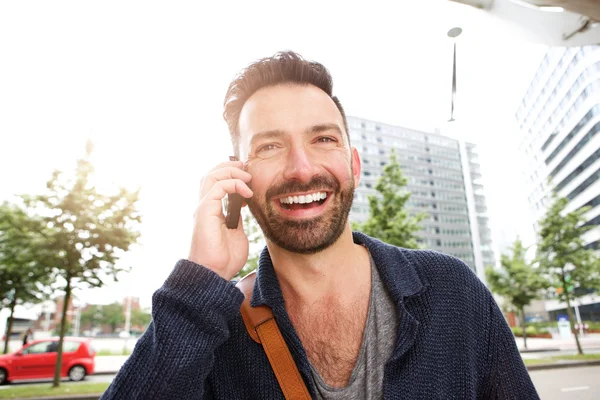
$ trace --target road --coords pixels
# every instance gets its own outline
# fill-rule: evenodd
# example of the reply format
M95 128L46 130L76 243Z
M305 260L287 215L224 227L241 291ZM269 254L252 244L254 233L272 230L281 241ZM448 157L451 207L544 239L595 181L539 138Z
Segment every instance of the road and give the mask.
M531 371L530 375L542 400L596 400L600 398L600 366L587 367L565 368L547 370Z

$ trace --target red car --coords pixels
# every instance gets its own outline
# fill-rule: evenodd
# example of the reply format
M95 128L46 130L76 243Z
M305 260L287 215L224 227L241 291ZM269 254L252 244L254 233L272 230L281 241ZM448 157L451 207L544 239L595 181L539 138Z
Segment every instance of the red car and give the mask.
M49 338L32 341L19 350L10 354L0 356L0 384L15 380L26 379L45 379L53 377L57 358L58 338ZM94 372L96 354L88 339L64 337L61 376L66 377L73 381L81 381L88 375Z

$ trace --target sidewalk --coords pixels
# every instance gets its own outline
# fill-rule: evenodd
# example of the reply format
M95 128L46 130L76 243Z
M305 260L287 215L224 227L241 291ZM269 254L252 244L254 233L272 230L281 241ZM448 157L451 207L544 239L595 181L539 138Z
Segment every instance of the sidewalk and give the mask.
M526 358L543 358L545 352L576 351L576 344L574 338L568 339L551 339L529 338L527 340L528 350L524 349L522 338L515 338L519 350L523 353L541 353L532 355ZM96 363L95 374L116 374L123 364L127 361L128 356L95 356ZM592 350L592 352L600 352L600 334L591 334L584 337L580 337L580 342L584 350Z
M124 363L127 360L128 356L95 356L95 375L108 374L116 374Z
M521 352L533 352L554 351L577 350L575 338L565 339L558 338L554 339L528 338L527 341L527 350L523 347L523 338L515 338L518 347ZM600 334L588 334L587 336L579 337L580 343L583 349L600 349Z

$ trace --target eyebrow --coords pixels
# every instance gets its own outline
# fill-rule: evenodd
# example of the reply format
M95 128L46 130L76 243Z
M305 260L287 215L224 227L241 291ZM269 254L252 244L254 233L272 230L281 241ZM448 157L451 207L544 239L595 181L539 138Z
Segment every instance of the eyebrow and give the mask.
M343 135L342 131L338 125L333 123L329 123L325 124L321 124L315 125L306 129L305 132L307 134L316 133L320 133L332 130L336 131L340 136L344 136ZM280 137L286 134L283 130L276 129L272 130L260 132L253 135L250 141L250 146L252 146L256 141L272 138Z
M331 123L327 123L329 124L321 124L313 126L305 131L307 132L305 133L319 133L327 131L332 130L336 131L340 136L343 136L342 132L340 128L337 124Z

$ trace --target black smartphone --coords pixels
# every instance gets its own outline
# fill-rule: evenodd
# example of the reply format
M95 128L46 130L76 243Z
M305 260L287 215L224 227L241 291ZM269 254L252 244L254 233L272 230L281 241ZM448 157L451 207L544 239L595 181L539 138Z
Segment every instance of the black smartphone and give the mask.
M234 193L236 194L227 194L227 203L225 219L227 228L232 229L236 229L238 226L241 210L243 200L240 194ZM229 156L230 161L238 161L237 157L233 156Z

